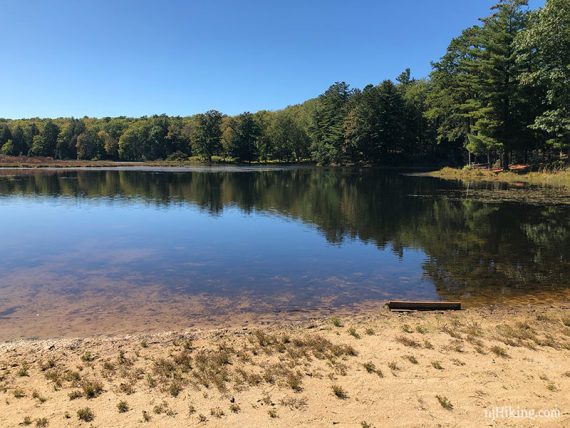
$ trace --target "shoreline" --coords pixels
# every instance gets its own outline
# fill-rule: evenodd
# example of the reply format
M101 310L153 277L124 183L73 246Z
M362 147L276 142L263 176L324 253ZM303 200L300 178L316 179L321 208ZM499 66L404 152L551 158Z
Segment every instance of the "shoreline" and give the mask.
M120 303L118 307L108 306L106 312L89 313L89 308L104 305L104 302L92 302L88 307L65 305L65 309L56 307L51 311L31 312L9 315L0 319L3 328L0 334L0 345L17 341L55 340L118 337L126 335L157 334L168 331L197 329L201 330L232 329L259 326L266 328L285 325L293 326L316 322L334 317L346 318L365 317L384 311L389 300L365 300L358 303L336 306L322 305L318 307L274 310L256 310L245 307L239 309L245 302L234 302L234 310L229 307L229 302L221 302L211 297L203 296L199 299L195 298L170 301L168 305L158 308L153 304L146 305L138 304L136 312ZM516 311L527 306L535 306L556 305L562 302L570 301L570 290L561 289L544 291L535 290L522 295L510 294L506 296L483 296L466 299L456 296L441 296L440 301L461 300L463 310L482 310L488 308L509 308Z
M370 169L375 168L385 170L408 171L431 171L441 166L415 164L409 165L373 165L364 163L320 165L311 160L291 161L255 161L247 163L236 162L229 160L214 160L209 164L192 157L185 160L125 161L99 160L65 160L37 157L10 157L0 155L0 169L9 170L44 169L63 170L100 169L163 168L167 169L184 168L218 168L222 167L246 169L271 168L293 168L306 167Z
M570 419L570 306L566 302L546 305L492 306L449 312L421 312L395 313L385 309L283 324L254 324L230 328L197 328L158 333L99 337L13 341L0 343L0 426L15 427L27 421L42 424L44 418L50 426L88 426L91 421L79 420L88 407L97 426L129 426L148 422L148 426L315 426L408 426L429 425L439 421L442 426L479 426L497 423L503 426L561 426ZM485 410L504 406L529 409L560 409L558 418L528 419L488 419Z
M213 161L209 164L203 162L196 158L189 158L186 160L170 160L138 161L89 160L68 160L39 157L22 157L4 156L0 155L0 168L5 169L86 169L108 168L157 167L169 168L184 167L219 167L223 166L232 167L242 166L247 167L269 167L273 166L277 167L290 166L311 166L315 163L306 161L292 162L263 162L241 163L219 160Z
M551 172L528 172L522 173L510 172L494 172L490 170L476 169L462 169L447 167L438 170L419 174L420 175L438 178L448 180L460 180L466 182L479 182L502 183L512 184L518 186L525 184L566 188L566 190L570 189L570 169Z

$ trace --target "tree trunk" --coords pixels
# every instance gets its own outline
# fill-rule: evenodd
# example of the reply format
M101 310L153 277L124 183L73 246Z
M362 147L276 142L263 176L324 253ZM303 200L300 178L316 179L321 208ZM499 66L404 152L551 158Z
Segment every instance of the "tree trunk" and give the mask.
M502 167L505 171L509 169L509 163L508 152L505 150L503 150L502 157Z

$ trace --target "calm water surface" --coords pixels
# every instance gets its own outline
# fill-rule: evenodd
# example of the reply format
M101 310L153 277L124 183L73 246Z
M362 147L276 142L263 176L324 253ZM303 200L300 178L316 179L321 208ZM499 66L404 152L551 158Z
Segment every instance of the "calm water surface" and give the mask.
M468 305L563 293L570 289L570 207L494 201L490 204L472 199L463 184L372 170L196 168L191 170L158 170L0 171L0 339L110 333L186 327L207 321L244 322L250 317L277 313L282 316L371 305L390 299L461 299Z

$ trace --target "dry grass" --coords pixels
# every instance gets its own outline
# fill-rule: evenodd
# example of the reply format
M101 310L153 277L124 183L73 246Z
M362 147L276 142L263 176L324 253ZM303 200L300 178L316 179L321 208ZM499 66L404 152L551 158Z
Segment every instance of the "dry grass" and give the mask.
M88 407L84 407L86 408L82 408L77 411L77 415L80 421L89 422L93 421L95 417L94 412Z
M436 397L441 406L442 407L447 410L451 410L453 409L453 405L452 404L447 397L438 395L436 395Z
M331 386L334 395L338 398L343 400L348 398L348 395L346 391L340 386L335 384Z
M506 350L503 348L497 345L490 347L491 352L497 356L500 357L505 358L509 358L509 356Z
M418 361L415 356L411 355L407 355L403 357L403 358L407 360L411 363L414 364L418 364Z
M117 408L120 414L121 413L125 413L129 411L130 409L128 403L125 401L121 401L117 404Z
M332 317L331 320L332 325L338 328L343 327L343 324L339 317Z
M357 339L360 339L361 337L359 333L357 332L355 328L352 327L348 329L348 333L353 337Z
M103 391L103 386L101 382L97 380L93 379L87 379L82 381L81 386L83 391L83 395L88 399L92 399L98 397Z
M435 369L440 370L444 370L444 368L439 361L433 361L431 364Z
M538 185L545 185L561 187L570 187L570 168L562 170L549 172L549 171L524 173L520 174L512 172L504 172L496 173L489 170L481 169L458 169L446 167L438 171L431 172L426 175L446 179L452 179L468 181L479 181L502 182L510 183L517 182L525 182Z
M418 348L421 347L421 344L415 340L411 338L404 336L398 336L396 339L398 342L406 346L414 348Z
M407 412L405 418L416 418L419 425L429 425L431 421L422 417L429 412L458 409L452 415L461 423L469 405L478 410L478 393L457 385L455 376L468 377L475 384L486 381L485 400L498 400L507 388L516 388L521 397L539 399L533 391L543 391L543 396L558 399L563 406L570 383L570 373L564 365L570 337L566 317L549 308L539 317L528 309L521 312L495 309L489 312L467 311L454 315L420 313L403 316L387 313L363 320L347 317L344 322L363 335L357 340L333 326L330 318L305 326L204 332L189 335L171 334L155 337L136 338L58 342L53 350L39 341L21 345L5 344L0 356L0 418L0 427L21 424L25 415L31 424L46 416L50 425L73 424L74 418L92 417L97 426L146 424L152 426L208 424L240 425L331 423L316 412L323 406L339 408L334 419L345 425L364 420L377 426L386 426L393 422L378 415L388 410L379 401L382 412L370 412L368 390L375 397L387 394L399 400L397 392L413 379L422 413ZM548 378L540 373L535 361L544 355L559 369ZM497 382L498 366L505 382ZM28 376L19 376L21 368L26 368ZM381 367L390 371L385 379Z

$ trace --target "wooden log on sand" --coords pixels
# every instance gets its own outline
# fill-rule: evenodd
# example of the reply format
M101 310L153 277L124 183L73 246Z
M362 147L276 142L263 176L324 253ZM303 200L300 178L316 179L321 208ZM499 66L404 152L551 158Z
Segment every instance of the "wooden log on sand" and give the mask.
M461 310L461 302L433 301L391 301L387 303L390 310L416 310L420 311L443 310Z

